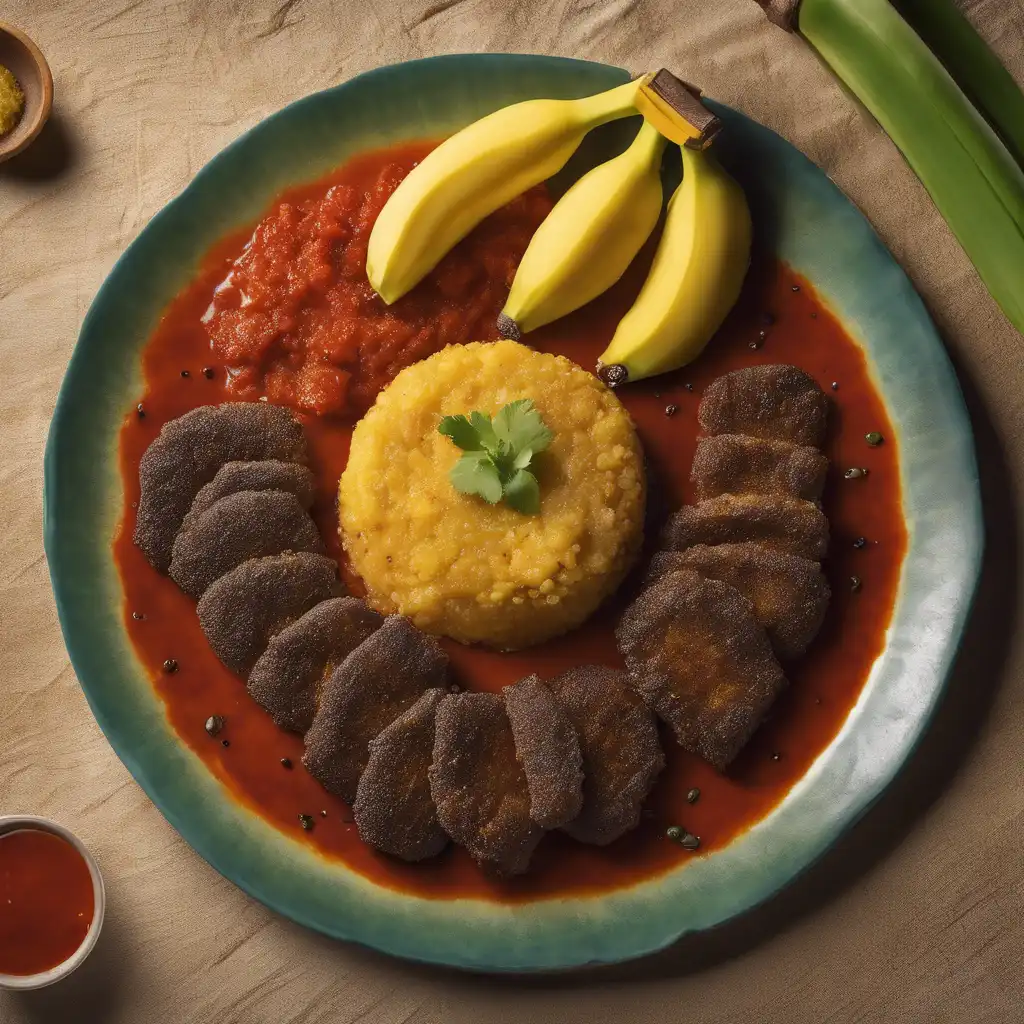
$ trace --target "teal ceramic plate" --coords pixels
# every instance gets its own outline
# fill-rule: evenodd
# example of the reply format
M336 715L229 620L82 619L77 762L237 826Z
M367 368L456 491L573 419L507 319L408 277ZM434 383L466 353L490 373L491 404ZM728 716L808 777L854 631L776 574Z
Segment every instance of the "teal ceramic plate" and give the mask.
M434 901L388 892L306 850L233 801L194 755L176 739L121 624L121 589L110 550L122 500L116 460L118 430L141 389L140 351L168 301L189 281L207 248L226 232L257 217L280 189L324 174L357 152L414 137L445 135L499 106L531 97L587 95L626 80L622 69L564 59L505 55L468 55L437 58L381 69L296 103L261 123L215 158L146 228L110 272L86 318L58 400L45 457L45 544L65 642L94 714L119 756L175 828L213 866L263 903L309 927L407 958L480 970L543 970L625 960L659 949L685 933L715 925L767 898L813 861L881 794L917 742L939 698L967 615L979 567L983 533L971 431L954 373L929 318L907 279L858 211L821 172L781 138L727 108L721 156L749 189L761 230L772 230L778 254L809 279L862 347L898 433L909 546L886 648L840 734L772 814L725 848L656 879L607 895L506 906L472 900Z

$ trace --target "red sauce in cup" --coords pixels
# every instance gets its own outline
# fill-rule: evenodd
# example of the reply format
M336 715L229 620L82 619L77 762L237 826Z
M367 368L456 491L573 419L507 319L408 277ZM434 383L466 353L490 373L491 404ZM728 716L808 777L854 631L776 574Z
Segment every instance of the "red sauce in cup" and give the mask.
M28 976L49 970L68 960L83 943L91 925L95 911L93 882L87 863L75 847L59 836L43 830L25 829L0 835L0 974Z

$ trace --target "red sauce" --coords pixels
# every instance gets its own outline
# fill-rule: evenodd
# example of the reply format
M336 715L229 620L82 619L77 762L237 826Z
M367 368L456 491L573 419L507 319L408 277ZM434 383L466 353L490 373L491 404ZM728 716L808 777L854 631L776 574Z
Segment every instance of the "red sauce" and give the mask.
M92 923L94 911L93 883L88 866L77 850L60 836L42 830L26 829L0 835L0 974L27 976L47 971L67 961L82 944Z
M503 305L522 252L551 205L544 191L536 188L496 213L444 258L414 291L387 307L367 281L365 266L369 235L379 211L426 146L405 148L381 167L380 154L369 154L349 163L337 183L291 193L261 221L221 287L215 292L207 325L213 354L230 368L229 382L232 395L249 401L266 394L269 401L317 414L361 414L399 370L451 344L488 336Z
M679 372L625 387L620 394L637 425L649 462L653 538L666 511L693 497L688 477L697 434L696 411L703 388L724 371L757 363L792 362L809 372L833 399L832 425L826 451L833 466L824 501L833 531L826 569L834 594L825 626L810 652L789 670L790 688L726 777L666 739L667 767L647 804L649 811L640 828L605 849L586 847L555 833L545 838L526 877L502 883L487 878L456 848L430 862L409 866L376 854L360 842L348 807L325 792L301 767L302 739L278 730L235 677L216 661L199 628L192 600L151 569L131 542L140 457L163 423L194 407L235 397L213 357L200 317L251 232L240 232L215 247L194 280L172 303L143 353L145 418L127 414L120 441L126 512L114 549L124 585L126 626L179 735L237 797L284 831L384 886L435 897L480 896L512 901L621 887L670 869L688 858L720 847L771 811L833 738L855 702L885 639L906 544L892 427L868 375L862 354L804 279L764 254L757 254L740 303L701 358ZM549 678L571 664L622 664L612 642L613 625L632 588L627 584L608 606L572 634L524 652L505 655L446 642L458 682L472 689L494 690L533 671ZM592 367L642 282L650 256L649 250L615 287L588 307L530 336L531 346L566 355L584 367ZM350 425L338 418L305 416L321 496L313 512L337 557L336 484L347 458ZM324 180L283 197L293 203L340 185L371 189L383 166L411 167L427 147L410 146L364 156ZM701 853L689 853L663 836L671 824L679 824L701 837ZM507 280L507 248L487 275L498 293ZM533 198L529 209L505 211L495 224L519 217L529 226L542 200ZM202 727L209 714L226 715L226 729L213 740ZM493 323L470 311L474 337L494 337ZM854 465L871 470L864 479L844 481L841 470ZM886 442L873 449L863 439L868 431L882 432ZM298 815L313 815L314 830L303 832ZM160 670L167 657L181 666L173 675ZM695 786L702 792L697 803L687 804L686 793ZM283 769L279 759L289 757L295 768ZM863 582L858 592L850 586L853 575ZM491 228L485 224L477 236L486 240ZM200 370L214 365L212 380Z

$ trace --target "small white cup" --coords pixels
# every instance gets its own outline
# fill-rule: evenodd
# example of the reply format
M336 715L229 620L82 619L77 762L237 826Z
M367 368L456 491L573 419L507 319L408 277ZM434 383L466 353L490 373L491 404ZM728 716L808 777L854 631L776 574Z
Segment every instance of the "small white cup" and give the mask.
M94 900L94 913L89 929L82 943L68 959L49 970L31 975L12 975L0 973L0 989L19 990L39 989L55 983L70 975L87 957L96 944L103 924L105 909L105 893L103 880L96 862L84 844L71 832L57 823L41 817L26 815L0 816L0 836L12 832L26 830L45 831L62 838L74 847L86 862L92 880Z

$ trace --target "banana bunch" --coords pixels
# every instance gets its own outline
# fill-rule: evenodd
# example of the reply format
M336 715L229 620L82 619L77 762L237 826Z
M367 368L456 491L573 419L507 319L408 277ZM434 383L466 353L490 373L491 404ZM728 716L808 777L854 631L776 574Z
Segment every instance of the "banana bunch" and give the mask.
M533 100L504 108L465 128L436 149L406 177L384 207L371 233L367 261L368 280L385 302L392 303L416 285L458 241L490 213L561 169L589 129L616 118L642 112L645 120L628 150L585 174L561 197L535 234L519 266L498 324L500 334L515 339L580 307L615 284L658 224L662 207L661 162L667 139L682 146L684 178L670 201L650 273L633 307L626 313L598 364L598 375L612 386L675 369L697 357L736 301L748 267L751 241L750 215L743 191L706 150L721 124L692 89L665 70L597 95L573 101Z

